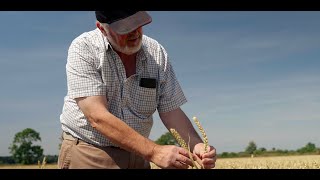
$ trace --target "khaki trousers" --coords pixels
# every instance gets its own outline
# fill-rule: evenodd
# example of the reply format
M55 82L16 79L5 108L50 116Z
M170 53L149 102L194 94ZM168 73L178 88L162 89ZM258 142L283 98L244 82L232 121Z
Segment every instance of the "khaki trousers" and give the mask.
M141 157L133 153L129 152L117 147L108 146L106 147L101 147L90 144L76 138L64 132L62 135L62 142L58 160L58 168L61 169L150 169L150 162L146 161Z

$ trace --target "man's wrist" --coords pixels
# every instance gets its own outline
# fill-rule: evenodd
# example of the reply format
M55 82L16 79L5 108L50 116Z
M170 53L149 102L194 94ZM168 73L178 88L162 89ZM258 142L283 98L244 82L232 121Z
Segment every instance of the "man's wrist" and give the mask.
M154 154L155 154L155 150L158 145L154 143L152 143L151 148L148 149L150 149L147 153L145 157L146 160L151 162L151 160Z

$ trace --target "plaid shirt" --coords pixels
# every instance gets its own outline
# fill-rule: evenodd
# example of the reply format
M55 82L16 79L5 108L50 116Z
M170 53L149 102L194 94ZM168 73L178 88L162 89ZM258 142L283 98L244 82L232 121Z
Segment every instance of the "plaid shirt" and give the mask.
M139 133L145 137L149 136L153 123L153 114L157 109L159 113L166 112L176 109L187 101L177 80L165 50L158 42L143 34L142 46L137 55L137 59L136 74L126 78L125 69L120 57L115 53L105 37L98 28L89 32L86 32L74 39L69 47L66 68L68 92L64 99L64 104L60 118L63 131L68 132L74 136L90 143L101 146L118 146L111 142L99 132L92 127L76 103L75 98L91 96L104 95L107 97L108 105L108 110L114 115L123 121ZM139 87L140 78L153 78L157 80L156 88Z

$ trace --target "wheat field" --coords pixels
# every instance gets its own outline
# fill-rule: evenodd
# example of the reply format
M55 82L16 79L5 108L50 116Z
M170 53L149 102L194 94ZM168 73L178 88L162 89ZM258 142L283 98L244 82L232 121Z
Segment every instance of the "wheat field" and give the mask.
M320 155L303 155L299 156L290 156L268 157L264 157L242 158L225 158L217 159L215 169L320 169ZM40 169L39 165L0 165L0 169ZM43 169L57 169L57 164L46 164ZM151 163L152 169L159 169L158 167Z
M268 157L264 157L242 158L223 158L217 159L216 163L216 167L213 169L320 169L320 155L303 155L299 156L290 156ZM158 167L151 163L151 167L154 169L159 169Z
M20 165L16 164L18 165L0 165L0 169L42 169L38 166L40 165ZM57 169L57 164L46 164L43 169Z
M218 159L216 163L216 169L320 169L320 155L302 155L300 156L289 156L269 157L265 157L243 158L230 158Z

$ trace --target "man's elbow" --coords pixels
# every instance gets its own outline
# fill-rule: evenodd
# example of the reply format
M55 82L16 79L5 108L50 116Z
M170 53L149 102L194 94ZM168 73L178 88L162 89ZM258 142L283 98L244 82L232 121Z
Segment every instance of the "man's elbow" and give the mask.
M89 113L91 114L87 114L86 117L92 127L96 129L103 124L103 119L104 119L102 115L95 113Z

